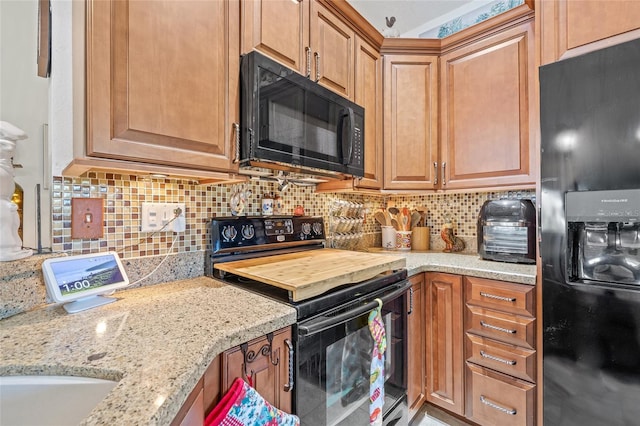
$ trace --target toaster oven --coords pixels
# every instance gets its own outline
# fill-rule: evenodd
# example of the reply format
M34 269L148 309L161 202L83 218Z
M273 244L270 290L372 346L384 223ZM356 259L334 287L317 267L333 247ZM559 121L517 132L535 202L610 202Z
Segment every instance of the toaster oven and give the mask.
M477 228L478 252L482 259L516 263L536 263L536 228L535 207L532 201L528 199L502 199L500 200L487 200L481 208L478 219Z

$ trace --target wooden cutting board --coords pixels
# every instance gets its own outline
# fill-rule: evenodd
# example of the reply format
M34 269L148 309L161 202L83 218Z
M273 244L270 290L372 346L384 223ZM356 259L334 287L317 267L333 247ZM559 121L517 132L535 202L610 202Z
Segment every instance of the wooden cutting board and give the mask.
M321 249L316 250L264 257L216 264L215 268L251 279L270 284L290 291L292 300L298 301L314 297L340 285L355 283L372 278L380 273L406 267L406 261L404 257L394 256L384 254L366 253L334 249Z

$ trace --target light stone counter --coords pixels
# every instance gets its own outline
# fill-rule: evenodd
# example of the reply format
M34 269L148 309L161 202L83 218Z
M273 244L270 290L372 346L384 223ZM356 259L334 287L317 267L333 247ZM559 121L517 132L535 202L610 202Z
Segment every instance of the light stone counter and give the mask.
M477 277L532 285L536 285L536 265L518 264L483 260L476 254L466 254L434 252L401 251L387 250L380 248L372 248L367 251L378 253L385 253L406 258L406 266L409 276L424 272L439 272L471 276Z
M89 425L165 425L170 423L209 364L218 354L229 348L295 323L295 310L285 305L206 277L191 279L116 292L117 302L94 309L70 315L60 306L51 306L22 313L0 321L0 375L72 375L117 380L118 384L82 424Z

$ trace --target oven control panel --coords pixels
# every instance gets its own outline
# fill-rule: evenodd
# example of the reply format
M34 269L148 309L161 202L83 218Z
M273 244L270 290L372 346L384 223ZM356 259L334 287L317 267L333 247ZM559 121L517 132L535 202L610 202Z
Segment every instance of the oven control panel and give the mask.
M210 230L210 240L213 253L222 253L249 249L254 250L269 249L269 245L280 243L291 243L307 241L320 241L325 240L325 230L323 217L291 216L271 217L219 217L211 219Z

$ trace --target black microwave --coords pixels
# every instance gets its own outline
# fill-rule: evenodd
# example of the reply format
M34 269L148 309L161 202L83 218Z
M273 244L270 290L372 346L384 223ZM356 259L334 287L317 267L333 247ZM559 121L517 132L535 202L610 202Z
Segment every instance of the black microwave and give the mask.
M257 52L253 51L243 56L241 60L240 90L241 94L240 153L241 165L255 165L269 167L269 163L276 163L305 171L337 173L362 177L364 173L364 108L323 87L317 83Z

